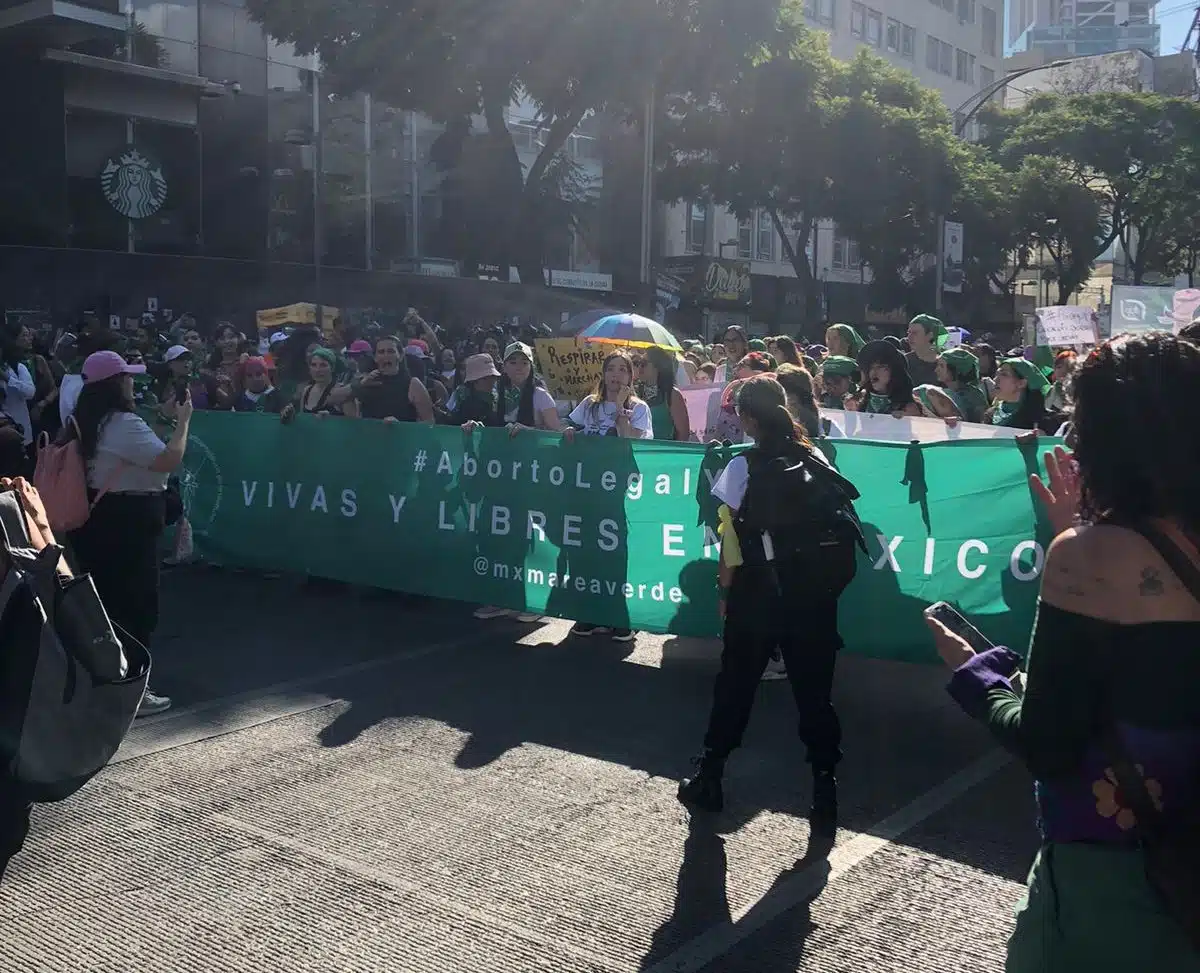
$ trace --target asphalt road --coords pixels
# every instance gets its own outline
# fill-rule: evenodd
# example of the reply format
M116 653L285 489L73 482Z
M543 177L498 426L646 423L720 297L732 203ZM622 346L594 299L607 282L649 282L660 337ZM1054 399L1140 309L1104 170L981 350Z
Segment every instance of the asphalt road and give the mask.
M841 769L843 829L831 855L806 857L808 782L786 683L764 684L746 745L729 764L726 812L712 821L690 820L673 796L703 731L716 656L715 644L643 635L631 646L566 637L567 625L472 620L470 607L191 568L167 577L165 619L156 650L155 688L176 698L175 710L139 723L114 764L69 802L35 810L34 833L0 889L0 972L259 973L263 971L495 973L510 971L725 973L999 971L1021 885L1035 848L1031 784L948 699L938 669L844 657L835 692L845 728L846 759Z

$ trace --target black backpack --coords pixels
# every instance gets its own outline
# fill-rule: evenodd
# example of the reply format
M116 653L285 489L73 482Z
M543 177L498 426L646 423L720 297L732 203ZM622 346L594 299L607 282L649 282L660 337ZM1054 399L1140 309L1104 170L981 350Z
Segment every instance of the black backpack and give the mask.
M770 534L776 560L811 557L820 547L833 543L857 543L865 553L866 546L861 524L852 503L861 496L856 487L817 454L797 443L795 448L783 455L766 455L756 446L746 452L749 476L746 493L738 512L736 525L744 556L753 561L757 550L761 549L761 533Z

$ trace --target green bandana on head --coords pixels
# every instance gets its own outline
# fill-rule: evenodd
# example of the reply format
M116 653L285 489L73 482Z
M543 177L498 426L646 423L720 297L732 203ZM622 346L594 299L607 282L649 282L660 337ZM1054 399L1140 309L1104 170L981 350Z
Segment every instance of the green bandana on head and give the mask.
M973 353L964 348L956 347L942 352L941 356L956 377L961 381L973 383L979 380L979 360Z
M920 326L925 332L934 347L940 351L945 348L948 338L948 330L941 320L931 315L922 314L916 316L910 321L910 325L915 324Z
M856 358L866 343L859 333L853 327L843 324L835 324L826 329L840 335L847 345L849 357Z
M748 345L748 349L751 351L757 351L766 353L768 349L765 342L761 339L756 339L749 340Z
M1032 363L1023 358L1010 358L1002 361L1000 367L1008 366L1021 378L1026 381L1030 389L1042 391L1050 384L1043 372Z
M858 362L853 358L842 356L828 356L821 364L822 372L830 375L848 377L853 377L859 372Z

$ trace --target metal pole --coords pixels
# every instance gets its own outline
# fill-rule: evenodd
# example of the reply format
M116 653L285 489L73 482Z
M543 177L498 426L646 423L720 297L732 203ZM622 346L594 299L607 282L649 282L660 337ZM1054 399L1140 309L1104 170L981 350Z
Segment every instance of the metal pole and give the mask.
M640 272L642 284L648 288L651 283L651 270L653 183L656 91L653 86L644 108L644 122L643 126L644 144L642 197L641 212L641 253Z
M368 271L373 270L373 185L372 148L373 144L372 101L370 94L364 94L364 141L365 161L364 165L365 231L365 266Z
M321 124L319 74L313 73L313 146L314 154L313 177L313 244L315 320L317 328L323 331L322 277L323 235L323 177L324 173L323 158L323 135Z
M420 231L421 207L417 134L416 129L416 112L411 109L408 113L408 126L410 145L410 191L411 203L410 238L410 256L415 259L420 257Z
M945 256L945 216L938 215L936 229L937 236L936 247L937 259L936 276L935 310L941 312L943 305L944 270Z

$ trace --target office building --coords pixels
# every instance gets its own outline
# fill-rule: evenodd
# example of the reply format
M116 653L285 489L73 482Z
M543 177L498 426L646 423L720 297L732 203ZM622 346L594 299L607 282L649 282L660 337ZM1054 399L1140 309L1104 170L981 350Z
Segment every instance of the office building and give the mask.
M805 13L811 27L826 30L833 55L849 61L865 46L939 92L948 107L954 111L998 78L1003 55L1004 0L806 0ZM700 282L708 278L707 263L716 260L728 276L748 275L750 287L738 289L738 300L711 301L700 287L692 287L692 301L684 297L678 314L691 314L687 326L710 333L729 323L752 324L758 331L795 331L805 324L815 333L820 322L807 322L795 274L767 213L757 213L742 222L719 206L685 202L666 209L660 266L684 268L683 277ZM870 273L861 264L856 243L827 221L816 228L808 248L808 261L821 288L825 320L861 323L866 319L865 285Z
M1126 50L1139 50L1153 56L1159 53L1161 27L1153 19L1157 0L1011 0L1007 37L1011 53L1043 51L1050 59L1107 53Z

